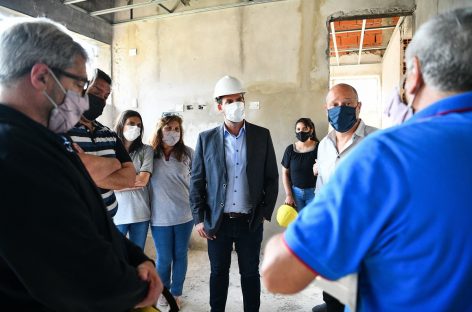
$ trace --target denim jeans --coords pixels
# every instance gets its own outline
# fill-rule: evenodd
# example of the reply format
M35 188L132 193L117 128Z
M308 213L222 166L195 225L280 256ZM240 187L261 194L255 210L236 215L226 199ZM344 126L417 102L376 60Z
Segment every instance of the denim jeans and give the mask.
M224 216L220 227L214 240L208 240L208 253L211 267L210 284L210 300L211 312L221 312L225 311L229 282L229 273L231 262L231 255L234 242L238 260L239 270L241 278L241 285L245 312L255 312L259 311L260 303L260 286L259 263L259 257L263 233L263 223L253 233L249 229L249 224L247 218L239 218L231 219Z
M193 226L193 220L186 223L170 226L151 226L151 230L155 245L157 256L157 271L165 287L169 289L173 296L181 296L184 282L187 270L188 260L187 256L190 237Z
M149 221L145 221L141 222L127 224L124 224L116 225L117 229L125 236L129 233L129 239L138 246L142 249L144 250L145 243L146 241L149 224Z
M314 199L315 193L314 195L315 188L306 188L304 189L293 186L292 187L292 192L295 203L297 207L296 207L298 212L300 211L309 203Z

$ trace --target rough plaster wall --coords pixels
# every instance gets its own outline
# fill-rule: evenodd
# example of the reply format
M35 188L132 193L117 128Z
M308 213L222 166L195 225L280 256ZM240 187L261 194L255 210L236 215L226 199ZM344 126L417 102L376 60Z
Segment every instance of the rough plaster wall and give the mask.
M378 98L381 94L380 85L381 87L382 65L379 63L375 64L364 64L356 65L334 66L330 66L330 79L371 79L375 77L378 81ZM371 126L380 127L381 121L382 103L380 97L374 102L369 96L375 95L375 90L370 89L366 91L362 88L357 88L359 95L359 99L362 104L360 116L365 123Z
M417 5L417 9L415 13L415 23L416 29L430 18L442 12L457 8L464 7L472 7L472 0L416 0Z
M206 104L207 110L183 111L186 144L193 146L199 131L221 124L222 118L216 111L212 99L213 87L218 78L226 74L235 75L243 81L248 91L246 101L260 101L260 110L247 110L247 120L269 128L272 134L278 162L280 162L284 148L294 140L293 122L302 115L313 118L320 137L326 134L328 126L323 106L328 86L329 69L327 56L328 34L326 23L329 16L336 13L348 14L354 11L358 14L372 12L371 8L375 8L374 13L399 10L413 10L414 0L381 1L377 0L348 1L327 0L323 1L288 0L280 2L203 13L160 20L119 25L114 28L113 61L113 74L114 82L113 101L117 106L117 112L129 108L135 98L138 103L138 110L142 113L146 130L144 138L148 138L162 112L174 109L179 105ZM281 230L273 221L266 229L265 238ZM281 183L277 206L283 203L285 195ZM131 57L127 53L132 47L137 49L138 55Z

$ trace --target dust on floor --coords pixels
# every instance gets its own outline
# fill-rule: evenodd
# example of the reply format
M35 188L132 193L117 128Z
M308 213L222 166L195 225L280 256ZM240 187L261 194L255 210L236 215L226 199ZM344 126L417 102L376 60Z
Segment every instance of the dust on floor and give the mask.
M209 304L209 283L210 267L207 252L200 250L190 250L188 256L188 270L183 291L183 305L181 311L186 312L206 312L210 311ZM261 303L260 312L310 312L312 307L318 304L322 303L322 298L321 289L311 285L301 292L295 295L289 296L275 295L268 292L262 284ZM243 312L243 303L240 282L239 272L236 253L233 251L230 274L230 282L226 307L226 312ZM147 244L146 251L151 257L155 257L155 252L151 244ZM159 307L163 311L167 311L167 308Z

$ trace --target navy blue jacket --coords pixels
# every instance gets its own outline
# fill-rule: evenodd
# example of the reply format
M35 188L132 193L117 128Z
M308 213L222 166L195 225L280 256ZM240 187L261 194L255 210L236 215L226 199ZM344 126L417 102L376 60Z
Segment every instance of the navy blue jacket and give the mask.
M192 174L190 184L190 202L195 224L204 222L205 231L210 235L216 235L223 217L226 194L227 177L224 146L224 124L210 130L200 133L196 147L192 164ZM278 194L278 171L274 149L269 130L245 121L246 133L247 166L246 170L249 187L251 216L250 221L250 227L252 231L265 219L270 221Z

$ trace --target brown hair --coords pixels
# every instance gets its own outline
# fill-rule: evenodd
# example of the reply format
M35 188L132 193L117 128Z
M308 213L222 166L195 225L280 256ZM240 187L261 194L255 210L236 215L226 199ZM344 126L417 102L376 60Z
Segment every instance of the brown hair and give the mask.
M141 131L139 137L132 142L129 149L129 153L131 153L137 150L143 146L142 140L142 136L144 132L144 128L141 115L136 111L132 110L127 110L123 112L122 113L118 118L115 125L115 131L120 140L124 143L125 139L123 134L123 130L126 122L128 118L133 117L137 117L140 119L141 123Z
M190 157L190 154L183 141L183 135L182 118L177 115L168 115L163 117L159 120L157 124L154 132L151 139L151 145L154 151L154 158L160 158L163 150L163 143L162 139L163 135L162 130L166 125L174 121L178 122L180 129L180 139L173 148L172 152L176 158L179 162L183 160L184 156Z

